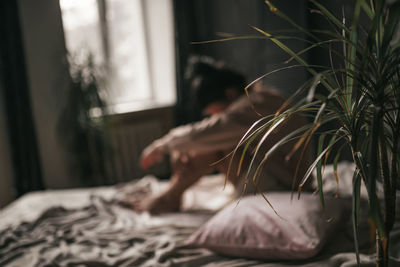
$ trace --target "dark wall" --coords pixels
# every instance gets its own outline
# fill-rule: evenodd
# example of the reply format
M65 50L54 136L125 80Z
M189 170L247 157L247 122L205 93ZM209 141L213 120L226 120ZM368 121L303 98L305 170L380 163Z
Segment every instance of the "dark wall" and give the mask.
M182 79L182 75L186 62L187 57L192 54L207 55L223 61L235 69L245 74L249 82L264 74L288 65L283 63L290 57L269 40L250 39L204 44L191 44L195 42L213 40L231 36L246 35L260 35L250 27L255 26L267 32L284 34L283 30L293 30L292 26L270 11L264 0L175 0L176 36L178 47L178 62L180 66L178 74L179 89L177 118L178 123L185 123L192 120L191 107L189 102L185 83ZM273 3L292 20L299 25L310 30L332 29L326 18L315 12L309 12L316 7L306 0L274 0ZM306 70L297 68L275 74L263 80L265 84L277 88L284 96L289 96L310 77ZM320 0L320 2L340 19L344 13L348 25L351 25L352 8L355 1L341 0ZM326 49L313 49L302 56L311 64L327 66L331 65L329 53ZM303 41L283 40L293 51L300 51L307 47L306 36L300 34L296 36L305 40ZM334 65L341 64L340 58L334 58ZM337 124L333 122L325 128L335 128ZM315 33L322 40L328 37L321 34ZM344 153L347 160L349 153Z
M282 29L288 29L290 26L271 12L263 0L238 0L234 1L228 0L195 1L196 6L202 7L203 12L198 16L200 23L198 27L199 30L195 41L203 41L223 37L224 35L254 35L263 36L250 27L252 25L268 32L276 32ZM284 60L288 59L288 55L270 41L266 39L262 40L252 39L248 40L238 40L221 43L217 43L205 45L198 45L198 51L202 54L206 54L222 60L243 73L247 76L250 81L263 74L280 67ZM292 93L297 84L304 79L304 70L287 73L278 74L267 80L268 84L275 86L287 94ZM292 19L301 25L305 26L306 22L305 1L280 1L279 9L290 16ZM289 41L289 46L295 50L300 50L304 48L304 42L299 42ZM283 78L290 76L291 79ZM209 13L207 10L214 11Z
M342 0L337 0L333 1L329 0L318 0L323 5L332 13L338 18L343 18L343 14L345 16L346 24L349 28L352 22L351 19L353 11L354 1ZM329 52L325 49L314 48L309 55L309 59L313 64L318 65L328 66L331 64ZM332 30L333 28L326 18L316 13L309 16L308 24L308 28L314 30ZM333 49L340 53L342 50L342 43L331 43ZM343 59L334 55L331 56L334 57L333 63L337 66L341 64L343 67ZM322 34L315 34L324 41L332 37ZM314 8L313 4L309 4L310 8Z
M224 62L234 69L245 74L249 82L266 73L285 66L284 61L290 57L268 39L255 39L237 40L205 44L191 44L193 42L213 40L231 36L241 36L245 35L262 36L250 26L255 26L265 31L274 33L280 30L294 29L290 25L271 12L264 0L175 0L175 11L180 68L181 74L185 67L187 57L192 54L207 55ZM281 72L268 77L264 82L280 91L287 96L293 93L307 78L307 72L303 69L293 69L289 71ZM307 1L303 0L296 1L285 0L283 1L275 1L279 9L301 26L307 26L308 22ZM305 46L305 42L286 40L286 44L296 51L302 50ZM181 91L178 97L182 101L187 98L184 89L186 85L181 83Z
M244 40L238 40L208 44L189 44L193 41L206 41L230 36L249 35L262 36L250 27L254 26L269 32L276 32L280 30L292 28L291 26L271 12L263 0L192 0L190 4L194 16L188 16L179 22L192 26L192 30L188 35L187 44L187 48L190 52L208 55L224 61L231 66L244 73L251 80L279 66L288 58L287 54L270 41L265 39L263 40L252 39ZM279 9L300 25L306 26L307 22L306 1L294 1L287 0L283 1L279 1ZM287 82L280 79L274 79L278 85L282 85L282 90L289 93L293 90ZM289 46L296 50L304 49L304 42L294 41L288 41ZM298 71L292 78L299 79L303 78L303 71ZM188 21L193 19L193 23Z

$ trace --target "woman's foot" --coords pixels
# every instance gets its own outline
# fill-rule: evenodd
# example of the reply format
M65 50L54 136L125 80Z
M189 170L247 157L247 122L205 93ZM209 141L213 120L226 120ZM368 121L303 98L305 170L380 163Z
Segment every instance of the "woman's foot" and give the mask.
M138 212L144 212L146 211L152 214L156 214L172 212L179 212L181 205L181 195L174 194L167 191L158 195L151 195L139 200L130 201L129 199L124 201L124 204L128 205L134 210Z

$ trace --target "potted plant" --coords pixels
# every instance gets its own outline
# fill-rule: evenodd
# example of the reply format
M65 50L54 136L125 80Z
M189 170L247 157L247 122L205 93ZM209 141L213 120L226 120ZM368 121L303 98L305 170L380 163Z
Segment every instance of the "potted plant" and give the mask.
M87 186L109 183L109 172L106 168L107 156L112 152L109 140L109 124L107 116L107 104L105 100L105 96L107 87L107 82L101 68L95 64L92 54L82 50L82 53L68 56L68 61L70 73L70 80L68 93L66 104L63 108L58 123L58 130L59 136L69 155L69 161L71 168L76 176Z
M399 174L400 160L399 149L400 127L400 44L397 32L400 19L400 1L389 5L383 0L355 1L354 11L351 23L346 17L338 18L316 0L310 0L315 11L327 19L333 28L318 32L327 36L328 40L322 40L311 30L305 29L297 25L288 17L283 14L270 1L266 1L271 11L284 19L306 35L310 44L304 51L296 52L285 45L285 40L292 36L275 36L258 28L252 27L259 33L273 42L287 53L294 60L311 74L312 78L303 85L271 119L262 119L255 123L238 145L247 150L249 142L259 142L253 156L257 154L273 128L277 127L295 113L307 114L312 120L309 124L291 133L279 141L266 153L262 162L258 164L251 162L248 168L248 175L252 168L256 168L253 183L257 182L257 175L271 154L287 142L297 138L297 144L294 149L310 142L314 135L318 134L317 154L315 160L299 183L299 192L316 168L319 197L324 206L324 195L322 185L322 170L327 158L332 154L335 174L338 160L345 146L351 150L352 159L356 166L353 179L353 207L352 216L354 228L357 262L360 263L357 241L357 230L360 196L360 188L363 182L367 190L369 201L369 216L377 235L377 266L388 266L389 236L395 222L396 198L396 191L399 187ZM326 47L326 52L341 59L341 64L328 66L317 66L309 64L301 55L314 47ZM333 121L338 121L338 128L321 131L323 125ZM331 44L340 44L341 51L335 50ZM377 190L377 182L382 184L383 192ZM360 16L365 16L367 21L360 23ZM299 99L302 93L308 90L308 95Z

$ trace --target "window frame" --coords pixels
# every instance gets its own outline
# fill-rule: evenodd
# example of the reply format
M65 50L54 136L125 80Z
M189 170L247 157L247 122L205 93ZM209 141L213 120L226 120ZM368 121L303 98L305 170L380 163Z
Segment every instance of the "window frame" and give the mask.
M150 97L145 100L134 100L123 103L112 103L108 104L108 113L113 114L127 113L163 107L171 107L177 105L177 93L175 45L174 32L175 28L174 23L173 0L139 0L142 10L145 40L144 41L147 48L147 70L149 78L149 86L148 90ZM99 21L99 27L102 50L102 57L104 60L104 68L110 75L111 71L110 30L107 21L107 0L96 0L97 4ZM158 45L163 43L165 47Z

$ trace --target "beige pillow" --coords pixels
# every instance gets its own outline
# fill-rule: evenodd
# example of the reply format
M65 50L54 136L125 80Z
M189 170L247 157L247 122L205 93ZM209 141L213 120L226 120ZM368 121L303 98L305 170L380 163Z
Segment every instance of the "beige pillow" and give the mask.
M280 218L260 195L245 197L238 202L233 203L214 216L188 239L187 244L198 247L206 248L218 253L233 256L261 259L305 259L316 255L340 222L340 218L348 203L347 201L325 197L326 210L324 215L318 196L308 193L302 193L300 200L295 198L291 202L290 192L279 193L266 193L266 196L275 209L282 218Z

